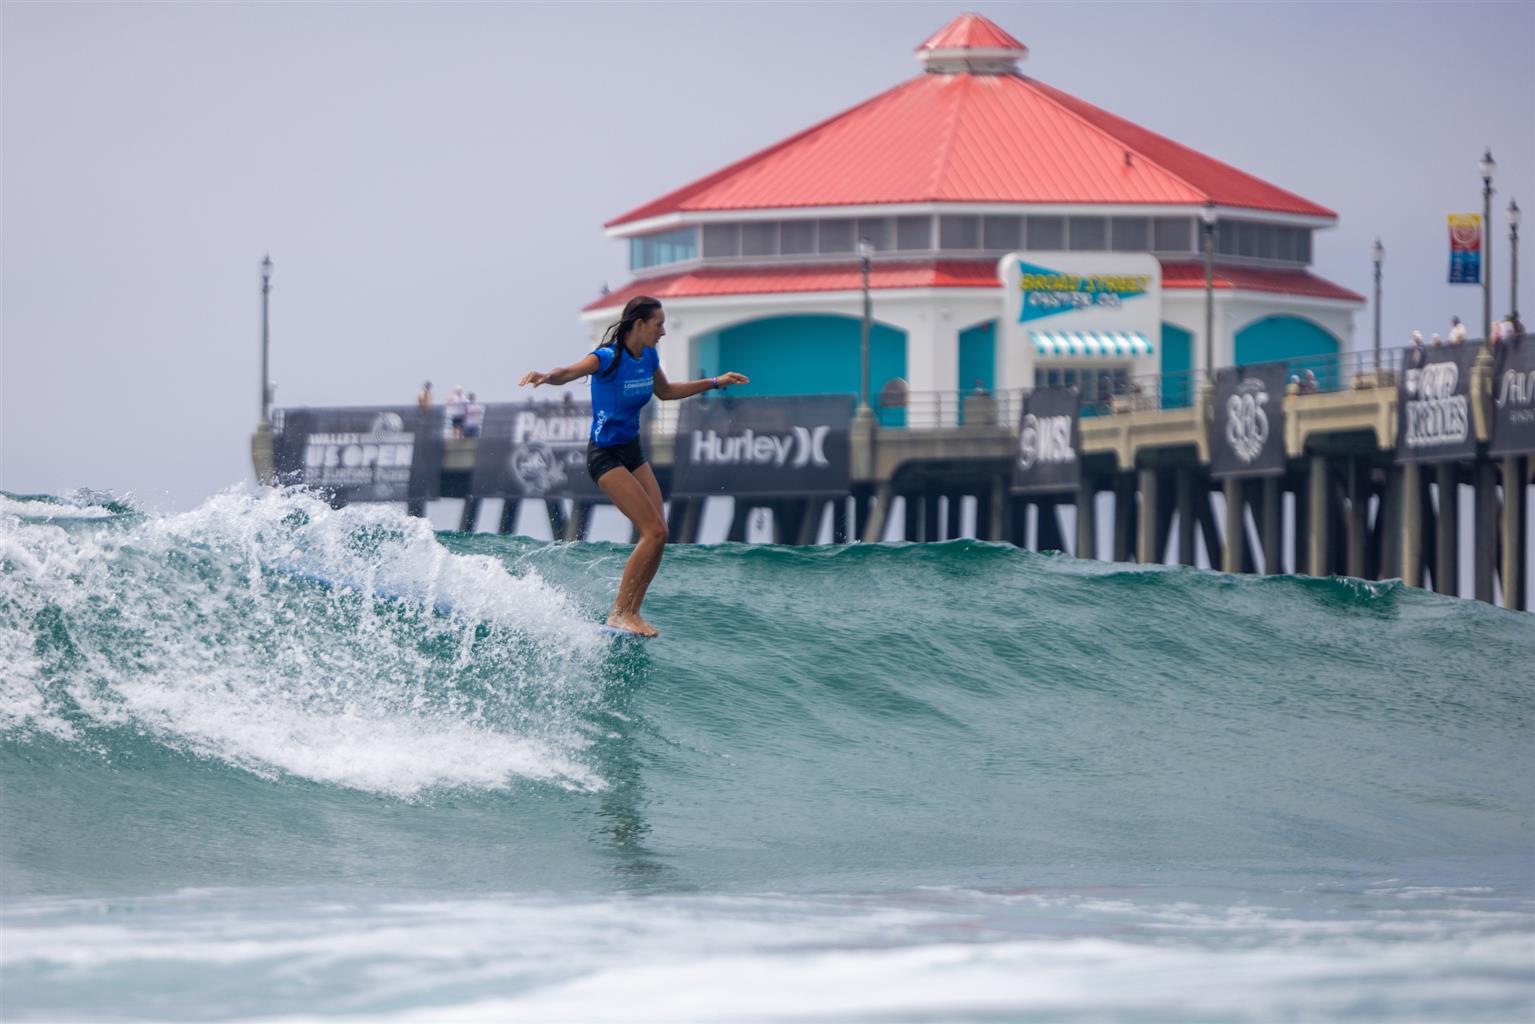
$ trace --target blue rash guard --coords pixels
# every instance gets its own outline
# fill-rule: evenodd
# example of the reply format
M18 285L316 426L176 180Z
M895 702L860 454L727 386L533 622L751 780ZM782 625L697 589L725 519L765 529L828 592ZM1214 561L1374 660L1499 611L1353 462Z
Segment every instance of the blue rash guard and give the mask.
M591 444L596 447L611 447L625 444L638 438L640 412L652 397L655 373L659 367L658 351L652 347L644 348L639 359L632 357L621 345L616 348L601 347L593 351L599 361L599 370L590 376L590 388L593 413ZM609 374L615 358L619 359L619 366Z

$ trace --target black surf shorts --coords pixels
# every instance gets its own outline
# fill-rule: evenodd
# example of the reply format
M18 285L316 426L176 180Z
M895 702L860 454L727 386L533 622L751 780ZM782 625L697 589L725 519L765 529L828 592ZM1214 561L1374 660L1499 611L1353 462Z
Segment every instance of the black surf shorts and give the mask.
M647 461L641 447L639 439L636 438L624 444L608 447L596 447L589 443L586 460L588 471L594 483L609 471L620 466L632 472L636 470Z

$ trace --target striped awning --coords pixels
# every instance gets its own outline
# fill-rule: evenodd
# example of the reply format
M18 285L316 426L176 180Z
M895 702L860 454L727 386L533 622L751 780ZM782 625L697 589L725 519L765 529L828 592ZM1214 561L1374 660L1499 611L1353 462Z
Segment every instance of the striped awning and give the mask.
M1029 332L1039 356L1133 357L1155 354L1152 342L1144 334L1127 332Z

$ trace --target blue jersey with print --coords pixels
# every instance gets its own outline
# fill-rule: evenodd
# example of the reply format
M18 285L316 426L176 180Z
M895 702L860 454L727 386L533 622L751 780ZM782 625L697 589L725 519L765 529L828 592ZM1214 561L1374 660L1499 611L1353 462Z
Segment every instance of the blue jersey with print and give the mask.
M592 445L599 447L610 447L628 443L639 436L639 413L653 394L653 377L660 365L656 348L646 347L638 359L624 351L604 346L594 351L599 361L599 370L589 378L593 410ZM616 370L609 374L614 358L621 360Z

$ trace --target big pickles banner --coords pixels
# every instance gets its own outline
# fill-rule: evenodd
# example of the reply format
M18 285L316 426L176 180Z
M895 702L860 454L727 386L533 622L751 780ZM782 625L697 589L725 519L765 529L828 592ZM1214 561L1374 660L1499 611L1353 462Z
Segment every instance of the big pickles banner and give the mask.
M312 487L347 502L392 502L436 498L440 493L443 449L440 411L405 406L376 408L300 408L274 410L274 465L279 484Z
M771 497L841 495L849 493L851 476L849 431L853 407L852 396L785 396L744 398L720 397L685 402L681 407L676 438L671 493L680 496L729 495Z
M1450 247L1449 283L1481 283L1482 218L1480 214L1449 214L1447 218Z
M1477 441L1472 426L1470 403L1470 372L1479 348L1472 345L1409 350L1404 355L1398 394L1399 407L1397 457L1399 461L1432 461L1475 458Z
M586 403L529 403L488 404L483 427L477 445L470 492L478 497L529 498L597 498L602 494L587 472L585 458L592 421L591 406Z
M1286 465L1283 431L1286 366L1283 362L1246 367L1219 369L1216 376L1214 414L1210 440L1211 474L1218 477L1283 474Z
M1493 419L1489 454L1494 457L1535 454L1535 338L1527 334L1514 341L1497 345L1494 360L1495 374L1492 387Z
M1013 490L1025 492L1074 489L1079 485L1081 472L1080 446L1080 392L1075 388L1041 388L1025 393L1014 460Z

